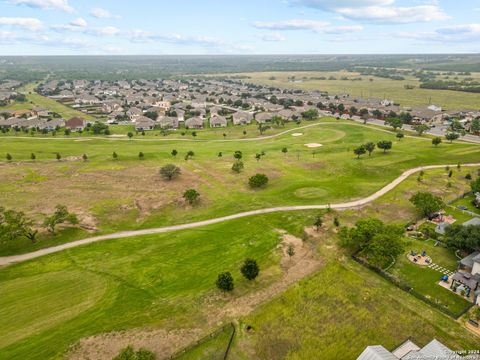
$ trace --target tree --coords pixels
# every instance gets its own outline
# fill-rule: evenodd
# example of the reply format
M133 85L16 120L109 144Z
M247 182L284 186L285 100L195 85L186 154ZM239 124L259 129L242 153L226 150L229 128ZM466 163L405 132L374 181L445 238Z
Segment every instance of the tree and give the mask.
M177 177L181 174L181 169L175 165L173 164L167 164L160 169L160 173L163 178L169 181Z
M344 227L339 231L340 242L341 246L348 248L352 251L367 259L370 264L378 267L382 267L389 263L403 252L404 245L403 234L403 230L400 226L387 225L375 218L362 219L356 222L355 227L351 228Z
M365 149L368 153L370 157L371 155L371 154L374 150L376 145L372 142L369 142L365 144Z
M474 193L480 192L480 177L478 178L470 184L473 194Z
M387 120L385 122L390 125L393 129L395 132L397 129L401 129L403 126L403 122L398 118L395 117L391 118L387 118Z
M397 132L396 135L396 137L399 141L404 138L405 135L403 133L399 132Z
M33 243L37 242L36 241L36 236L38 231L33 229L33 221L26 217L26 215L22 212L18 212L14 210L7 210L0 206L0 243L4 241L10 241L15 240L21 237L25 237Z
M430 127L424 124L419 124L421 125L417 125L413 126L413 128L417 133L417 134L421 136L424 133L430 129Z
M314 120L318 118L319 114L317 109L309 109L302 113L302 117L306 120Z
M86 155L85 152L82 156L82 159L85 161L89 160L88 159L87 153Z
M197 190L193 189L189 189L184 192L183 197L190 205L192 205L197 202L198 199L200 195Z
M358 147L353 150L355 155L357 155L357 159L359 159L361 155L365 154L366 152L366 150L365 145L362 145Z
M60 161L62 157L60 153L57 152L56 154L56 158L59 162Z
M238 160L234 162L232 166L232 171L237 172L235 173L240 173L244 168L244 163L240 160Z
M455 140L457 140L460 136L459 134L454 132L450 132L445 135L446 140L447 140L451 143Z
M234 280L230 272L223 272L225 273L220 273L217 278L216 283L217 288L225 292L229 292L233 290L234 288Z
M171 152L171 154L173 157L177 157L176 156L178 153L179 152L175 149L174 148Z
M323 220L321 216L319 215L318 214L315 218L314 223L315 228L316 226L316 231L318 232L323 224Z
M35 153L31 153L31 157L30 155L31 160L36 160L36 156Z
M11 154L9 153L7 153L6 156L6 160L10 162L10 160L11 162L13 158Z
M242 152L237 150L237 151L234 152L234 158L238 160L241 160L243 156Z
M262 157L261 153L256 153L255 158L257 161L258 162L261 158Z
M73 225L77 224L78 222L77 216L74 213L70 213L65 205L57 205L54 212L51 216L45 218L43 225L47 228L47 230L53 234L55 233L55 229L57 225L67 222Z
M441 145L442 139L439 137L435 137L432 139L432 143L434 146L438 146L440 143Z
M442 209L445 205L443 201L440 197L434 195L428 192L418 192L410 198L410 202L416 207L418 212L427 217Z
M134 135L132 132L128 132L127 135L130 140Z
M64 131L64 135L69 136L71 134L71 130L68 128L67 127Z
M459 249L464 249L469 251L473 251L477 250L480 246L480 225L474 225L466 226L454 224L449 226L445 230L446 242L448 246Z
M386 151L391 149L392 147L392 142L387 140L383 140L377 143L377 147L384 150L384 153L386 153Z
M114 151L112 154L112 158L115 159L119 158L118 157L117 153Z
M480 119L478 118L473 120L472 121L470 126L470 130L473 134L478 135L480 132Z
M185 160L188 160L195 155L193 151L191 149L190 152L189 150L185 156Z
M142 160L144 159L144 153L140 151L138 155L139 159Z
M259 267L256 260L248 258L244 261L244 262L240 270L244 277L249 280L253 280L254 279L258 276L259 272Z
M260 188L266 186L269 180L267 176L264 174L257 173L257 174L249 178L249 184L251 188Z

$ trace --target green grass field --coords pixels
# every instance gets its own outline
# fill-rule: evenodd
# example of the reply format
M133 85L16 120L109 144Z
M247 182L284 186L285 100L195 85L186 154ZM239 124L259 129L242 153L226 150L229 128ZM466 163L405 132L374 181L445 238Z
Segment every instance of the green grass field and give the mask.
M0 153L12 153L14 161L0 163L0 202L5 206L25 211L38 221L58 203L64 203L84 221L89 218L101 233L187 222L229 214L245 210L281 205L329 203L367 196L386 184L405 170L420 165L479 161L480 147L464 143L444 144L435 149L429 140L408 138L396 142L393 134L375 128L324 119L320 125L302 130L303 136L294 137L289 134L259 141L115 141L99 138L90 141L0 138ZM0 269L0 301L0 359L59 359L81 338L117 330L141 328L199 328L209 334L208 319L232 299L256 292L278 281L281 273L278 228L300 237L304 226L311 226L317 211L279 213L246 218L191 230L101 242ZM253 326L253 332L241 333L232 356L239 359L315 358L321 348L328 360L342 355L346 359L355 358L367 344L380 343L390 348L411 336L422 345L434 337L455 348L473 348L478 342L457 323L399 290L353 262L336 245L335 233L327 232L314 245L324 266L318 273L296 285L243 321ZM421 184L413 176L394 190L364 209L339 214L342 225L350 224L362 216L374 215L393 222L406 223L416 216L407 196L417 189L429 189L452 199L468 186L463 170L454 169L454 176L449 180L444 169L427 172ZM74 228L61 231L56 237L42 237L39 244L31 245L26 242L2 244L1 255L23 252L87 236L87 231ZM352 148L367 141L378 141L383 139L394 140L394 149L386 154L379 152L356 160ZM214 286L217 273L230 270L236 280L236 289L230 297L219 296ZM261 277L252 284L242 279L238 267L246 257L256 258L262 269ZM158 176L158 169L168 162L179 164L183 174L176 180L167 183ZM267 173L271 181L265 189L254 191L247 187L247 177L257 172ZM201 202L192 208L181 201L181 193L191 186L201 192ZM236 149L244 152L245 172L235 175L230 169ZM303 145L314 142L324 144L314 153ZM196 151L193 159L185 161L182 156L189 150ZM266 154L258 163L253 155L264 150ZM64 161L53 160L55 152L61 152ZM176 159L169 154L174 147L180 152ZM87 162L72 157L88 154ZM29 159L31 151L38 155L35 163ZM145 152L145 160L138 160L138 151ZM116 161L110 157L114 150L120 155ZM286 156L280 151L283 147L290 149ZM208 352L214 345L199 349Z
M348 122L337 122L325 119L316 126L300 130L302 136L294 137L288 133L275 138L258 141L153 141L117 141L100 138L86 141L45 139L21 139L6 137L0 139L0 153L10 153L13 157L12 163L3 162L1 166L0 199L3 205L27 212L39 221L58 204L64 204L95 225L99 233L175 224L220 216L253 209L284 205L335 203L368 196L410 168L420 165L479 161L480 147L465 143L443 144L436 149L428 139L406 138L398 142L392 133L382 130ZM387 138L394 142L393 150L385 154L378 151L357 161L353 153L353 148L368 141L376 142ZM21 244L2 244L1 253L6 254L24 251L64 241L56 237L30 246L25 242ZM162 180L158 172L160 167L168 163L178 164L183 174L176 180L169 182ZM267 174L271 180L265 189L255 191L248 188L248 178L258 172ZM182 203L181 197L186 188L196 188L201 194L201 202L193 208ZM237 175L230 170L235 150L242 151L245 170ZM66 233L65 242L82 237L86 233L79 231ZM320 143L324 146L314 150L304 147L308 143ZM183 157L191 149L196 155L186 162ZM264 151L266 155L259 161L255 161L255 154ZM63 161L54 160L57 152L61 153ZM170 153L175 148L179 153L175 159ZM36 154L37 161L29 160L32 152ZM88 154L88 162L81 159L82 153ZM140 151L145 155L144 161L137 158ZM286 155L280 150L285 146L289 150ZM114 151L119 155L115 161L111 155ZM46 196L49 200L45 206Z
M331 94L349 94L354 96L368 98L370 97L393 100L402 106L411 107L427 106L431 103L440 106L448 110L476 109L480 107L480 100L477 94L462 92L443 90L420 89L418 79L408 75L405 80L395 80L370 76L363 76L358 73L344 71L332 72L289 72L260 72L235 74L250 77L243 81L264 85L285 88L291 88L307 90L316 90L325 91ZM314 78L323 77L328 78L333 75L337 80L319 80ZM342 76L350 79L362 77L362 81L341 80ZM404 85L414 85L415 89L409 90L405 89ZM473 74L472 76L478 78L480 74ZM294 81L289 80L292 76L296 77Z
M381 344L391 351L408 338L423 346L435 338L443 342L454 349L474 349L478 347L478 339L459 324L434 310L351 260L345 260L341 263L333 261L310 278L291 288L278 298L261 307L250 316L242 319L242 329L250 325L253 330L240 333L233 349L231 359L340 359L351 360L356 359L366 346Z

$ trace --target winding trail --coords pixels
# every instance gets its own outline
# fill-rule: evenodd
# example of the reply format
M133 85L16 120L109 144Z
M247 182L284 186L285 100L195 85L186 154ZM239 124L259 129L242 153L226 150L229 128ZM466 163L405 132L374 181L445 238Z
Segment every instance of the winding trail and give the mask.
M146 229L120 232L92 237L87 238L23 254L3 257L0 257L0 266L4 266L16 263L22 262L65 250L101 241L137 236L164 233L181 230L196 228L241 218L257 215L280 212L321 209L325 209L329 208L337 210L344 210L356 208L363 206L379 198L397 186L411 175L424 170L443 168L447 166L454 167L458 164L451 164L449 165L432 165L413 168L406 171L387 185L371 195L367 197L349 202L332 204L306 205L275 207L248 211L221 217L191 223ZM480 163L462 164L463 167L473 167L480 166Z

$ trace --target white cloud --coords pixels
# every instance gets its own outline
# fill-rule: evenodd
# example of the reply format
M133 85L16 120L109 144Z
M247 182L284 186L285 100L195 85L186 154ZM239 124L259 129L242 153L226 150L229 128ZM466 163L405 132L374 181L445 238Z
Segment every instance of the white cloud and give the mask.
M279 42L284 41L287 39L282 34L278 33L272 33L270 34L265 34L261 35L261 39L264 41L269 42Z
M176 44L187 45L219 46L223 45L225 44L223 40L217 38L204 36L189 36L176 33L166 34L161 34L140 30L132 30L129 35L130 40L134 42L153 42L157 41Z
M349 8L339 9L336 11L348 19L389 24L393 23L397 24L402 23L407 23L426 22L444 20L448 19L450 17L441 9L435 5L419 5L421 6L407 7L369 7L358 9Z
M330 23L326 22L312 20L295 19L291 20L272 22L264 22L258 21L252 24L253 26L259 29L263 29L283 31L290 30L309 30L320 33L336 34L341 33L360 31L364 28L360 25L348 26L332 26Z
M43 26L41 21L39 19L33 18L29 18L9 17L0 17L0 25L9 25L9 26L22 28L34 31L40 30Z
M84 28L88 26L87 22L82 18L78 18L70 22L70 24L71 26L75 26Z
M90 12L90 15L96 18L108 18L117 17L113 15L107 10L102 8L92 8Z
M417 40L421 42L442 42L447 43L470 42L468 43L475 42L480 43L480 24L465 24L461 25L457 25L440 28L433 31L417 33L409 32L403 32L395 34L397 37Z
M118 34L121 32L120 29L117 28L112 26L105 26L107 27L97 28L92 31L100 35L111 36L113 36Z
M292 4L298 5L315 8L326 10L333 10L341 8L358 8L370 6L381 6L392 5L394 2L394 0L293 0Z
M69 5L68 0L10 0L9 3L17 5L25 5L33 8L48 9L54 9L59 10L70 13L74 11L73 7Z

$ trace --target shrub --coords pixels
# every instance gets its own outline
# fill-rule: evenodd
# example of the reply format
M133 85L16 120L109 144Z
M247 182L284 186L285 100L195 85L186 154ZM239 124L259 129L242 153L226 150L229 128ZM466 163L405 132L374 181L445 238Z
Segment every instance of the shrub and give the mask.
M216 279L216 284L217 288L225 292L233 291L234 287L234 280L230 272L219 273L217 280Z
M163 178L169 181L176 177L178 177L181 173L181 169L173 164L167 164L160 169L160 173Z
M246 259L240 270L243 275L246 279L251 280L255 279L258 276L259 272L259 267L256 260L252 259Z
M265 174L261 174L259 173L249 178L249 184L251 188L258 188L266 186L269 180L268 178Z

